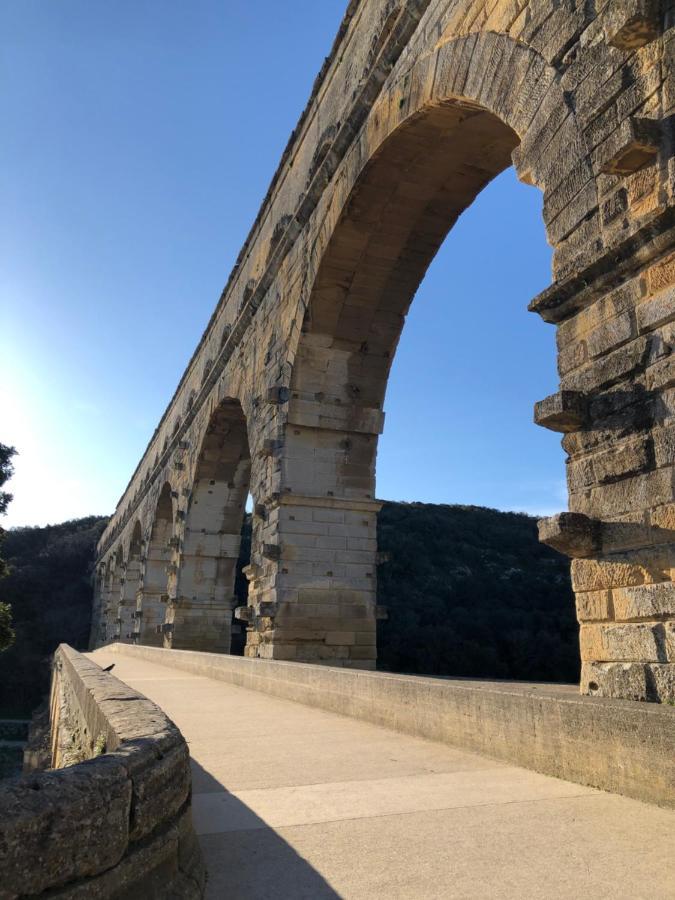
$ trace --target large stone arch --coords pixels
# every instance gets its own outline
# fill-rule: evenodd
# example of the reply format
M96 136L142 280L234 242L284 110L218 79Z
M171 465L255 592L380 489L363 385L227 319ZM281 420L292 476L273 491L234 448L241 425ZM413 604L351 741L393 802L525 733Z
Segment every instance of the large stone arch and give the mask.
M675 696L674 500L673 381L674 188L675 32L669 7L643 3L492 3L485 0L362 0L352 5L204 334L98 548L103 563L128 540L136 517L152 522L161 484L172 482L173 519L162 624L169 645L179 633L176 611L196 570L198 554L183 553L199 449L212 413L225 398L238 396L247 420L255 508L248 606L238 613L248 624L248 655L372 667L375 659L376 511L373 474L387 372L409 300L452 220L512 157L521 179L543 190L546 234L554 249L553 284L529 305L557 328L560 392L536 405L536 421L564 434L571 511L542 524L542 538L571 555L580 624L584 691L655 700Z
M329 660L344 665L373 666L375 661L377 560L375 466L378 437L384 425L383 405L388 375L408 308L427 268L457 218L491 179L510 165L513 153L533 128L541 135L552 115L568 136L558 156L557 174L537 158L521 153L527 181L540 185L547 199L570 171L581 171L593 186L589 162L556 73L535 52L502 35L470 35L442 45L407 71L402 82L416 86L401 103L401 84L395 81L376 102L357 140L335 175L335 186L312 248L305 285L307 299L302 329L289 357L293 360L288 404L281 416L278 489L266 508L277 517L275 541L279 558L266 561L267 575L262 584L274 583L272 616L260 615L255 581L250 599L252 609L247 654L294 658ZM549 215L549 236L563 242L569 233ZM486 78L498 59L503 64L495 81ZM546 121L541 120L541 105L548 96Z

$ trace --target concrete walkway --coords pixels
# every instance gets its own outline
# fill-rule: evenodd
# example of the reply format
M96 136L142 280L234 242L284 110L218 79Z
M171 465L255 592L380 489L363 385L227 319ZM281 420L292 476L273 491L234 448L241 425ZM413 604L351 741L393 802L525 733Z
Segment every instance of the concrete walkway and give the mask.
M554 900L561 898L675 900L675 813L670 812L333 714L166 667L100 650L90 655L100 666L115 662L114 674L158 704L178 725L189 744L193 762L194 819L209 870L208 897L214 900L361 898L454 898L506 898Z

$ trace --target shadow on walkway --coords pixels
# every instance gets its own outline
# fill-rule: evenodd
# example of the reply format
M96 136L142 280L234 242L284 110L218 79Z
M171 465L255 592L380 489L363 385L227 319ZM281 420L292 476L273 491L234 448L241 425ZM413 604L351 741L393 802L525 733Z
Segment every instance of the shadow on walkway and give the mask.
M291 900L340 900L340 896L313 867L290 846L275 830L243 803L235 797L211 774L192 757L193 797L193 817L208 872L206 900L271 900Z

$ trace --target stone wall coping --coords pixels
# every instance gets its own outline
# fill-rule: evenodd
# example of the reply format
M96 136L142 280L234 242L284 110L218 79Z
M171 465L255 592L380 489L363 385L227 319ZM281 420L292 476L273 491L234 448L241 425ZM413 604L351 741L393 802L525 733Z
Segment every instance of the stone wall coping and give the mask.
M665 705L580 695L576 686L415 676L154 647L112 644L107 649L112 652L143 659L364 720L388 728L448 744L571 781L675 809L675 708Z
M166 883L175 883L177 897L202 897L203 866L190 819L190 773L188 748L179 730L155 704L70 647L62 644L55 653L53 682L73 706L72 718L78 722L91 748L105 740L105 752L74 765L0 781L0 900L50 892L49 897L119 897L132 896L141 880L148 885L148 897L156 896L150 884L158 867ZM66 728L66 723L52 721L52 727ZM179 865L179 849L184 862ZM53 739L53 746L64 742Z

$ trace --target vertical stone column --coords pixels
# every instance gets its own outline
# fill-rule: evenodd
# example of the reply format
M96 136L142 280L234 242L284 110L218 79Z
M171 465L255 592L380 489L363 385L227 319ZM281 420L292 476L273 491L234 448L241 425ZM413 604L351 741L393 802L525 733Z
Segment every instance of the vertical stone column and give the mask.
M177 649L196 649L204 651L226 653L230 651L232 618L234 606L233 589L236 565L239 554L240 535L212 533L204 531L187 531L183 540L179 560L176 564L175 593L170 589L167 623L172 627L167 631L165 645Z
M94 581L94 592L92 608L92 615L90 628L89 649L92 650L96 648L100 641L104 601L105 587L105 570L102 566L97 569Z
M630 273L615 290L586 288L587 304L559 322L558 341L562 391L537 405L534 419L545 426L564 433L563 446L568 455L567 474L571 511L540 523L541 539L572 557L572 576L579 620L582 667L582 692L643 700L674 700L675 692L675 252L655 253L647 266L638 266L631 256L619 261Z
M142 574L136 596L136 622L137 642L143 645L156 646L163 646L163 636L160 630L165 620L166 605L168 600L167 585L167 568L170 557L170 549L167 538L163 543L161 537L150 543L146 559L142 565Z
M131 556L126 565L124 576L122 581L119 608L120 643L130 643L135 641L135 629L137 605L137 595L140 578L140 558Z
M249 627L245 655L254 657L326 663L332 665L374 669L376 661L376 545L377 513L381 504L371 501L286 494L258 510L258 522L254 528L260 537L256 561L249 566L249 605L238 612L241 618L247 618Z
M107 606L105 642L115 641L119 640L120 630L120 615L119 615L121 595L123 584L123 564L121 554L118 554L113 564L110 579L110 588Z
M377 438L383 423L383 411L350 403L332 402L324 397L306 401L292 386L290 396L282 391L276 396L279 412L273 426L278 437L268 439L260 451L253 480L259 500L255 505L248 605L236 612L248 624L246 656L312 662L348 667L374 669L376 664L377 574L377 513L381 505L374 499L374 468Z

